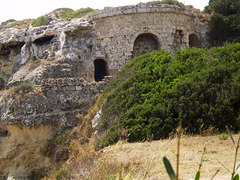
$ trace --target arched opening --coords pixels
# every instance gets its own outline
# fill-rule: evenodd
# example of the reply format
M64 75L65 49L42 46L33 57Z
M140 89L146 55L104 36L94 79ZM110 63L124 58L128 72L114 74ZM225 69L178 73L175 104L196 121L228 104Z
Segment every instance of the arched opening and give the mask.
M105 60L101 59L97 59L94 61L95 75L94 73L95 81L99 82L97 81L101 81L105 78L103 77L108 75L108 69L107 62Z
M157 50L159 46L158 40L156 36L152 34L148 33L144 34L142 34L137 37L134 43L133 52L133 57L139 56L148 52L150 52L154 50Z
M202 45L198 37L196 36L198 35L192 34L189 36L189 47L196 47L201 48L202 46Z

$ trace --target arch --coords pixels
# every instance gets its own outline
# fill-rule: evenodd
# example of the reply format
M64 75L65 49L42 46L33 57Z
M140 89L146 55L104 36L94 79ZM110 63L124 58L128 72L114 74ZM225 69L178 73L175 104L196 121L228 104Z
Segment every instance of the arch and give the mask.
M159 43L158 39L154 34L148 33L143 33L145 34L140 34L136 39L134 42L133 51L133 52L132 56L134 57L139 56L145 53L150 52L154 50L157 50L159 47Z
M197 35L193 34L190 34L189 39L189 47L196 47L201 48L202 46L202 45Z
M94 68L95 70L94 75L95 81L101 81L105 78L103 77L108 75L108 66L107 62L103 59L96 59L94 62Z

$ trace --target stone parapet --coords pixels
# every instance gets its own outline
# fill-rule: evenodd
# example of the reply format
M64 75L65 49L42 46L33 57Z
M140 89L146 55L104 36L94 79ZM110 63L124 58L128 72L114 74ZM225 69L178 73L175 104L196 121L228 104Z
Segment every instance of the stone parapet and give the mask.
M102 10L94 12L86 16L87 20L90 21L113 16L130 14L143 13L157 13L155 12L164 13L169 13L167 12L175 13L186 14L184 15L199 17L201 16L201 13L193 13L190 8L182 6L176 5L165 4L160 2L151 2L147 3L140 3L136 5L125 6L117 7L109 7L105 8Z

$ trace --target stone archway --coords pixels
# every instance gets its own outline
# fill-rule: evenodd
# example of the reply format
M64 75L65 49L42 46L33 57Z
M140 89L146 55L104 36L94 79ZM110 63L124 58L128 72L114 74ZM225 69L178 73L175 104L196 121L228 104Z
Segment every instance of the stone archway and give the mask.
M201 48L202 46L202 45L197 35L193 34L192 33L189 37L189 47L196 47Z
M108 66L106 61L102 59L96 59L94 62L94 66L95 70L94 75L95 81L101 81L105 78L103 77L108 75Z
M156 36L150 33L146 33L144 34L140 34L136 39L134 43L133 52L132 56L134 57L139 56L145 53L150 52L154 50L156 50L160 47L159 46L158 40Z

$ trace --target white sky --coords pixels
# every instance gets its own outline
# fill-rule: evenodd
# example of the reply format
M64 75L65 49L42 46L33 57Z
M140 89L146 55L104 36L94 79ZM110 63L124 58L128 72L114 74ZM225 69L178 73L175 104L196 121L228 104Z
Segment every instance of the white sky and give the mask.
M66 7L75 10L79 9L83 7L89 7L97 9L102 9L105 7L110 6L114 7L126 5L133 5L142 2L148 2L152 0L83 0L85 1L77 0L3 0L5 1L1 2L0 9L0 23L5 21L9 19L21 20L29 18L36 18L40 16L48 13L58 8L61 8ZM179 0L179 2L182 2L186 5L192 5L196 8L203 10L203 8L207 5L208 5L209 0Z

